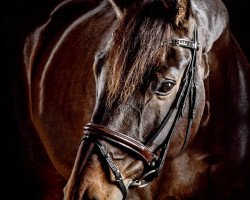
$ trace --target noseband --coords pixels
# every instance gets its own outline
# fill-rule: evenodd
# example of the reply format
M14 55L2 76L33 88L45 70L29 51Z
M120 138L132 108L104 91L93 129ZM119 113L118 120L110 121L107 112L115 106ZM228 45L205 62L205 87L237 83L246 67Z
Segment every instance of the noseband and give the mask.
M197 30L195 27L194 32L194 36L192 41L188 41L183 39L173 39L168 42L162 42L162 47L166 44L191 49L192 59L186 68L182 79L181 84L174 101L171 106L156 132L148 137L143 144L136 140L126 135L109 129L101 125L89 123L84 127L84 135L82 140L95 144L98 148L102 156L105 160L114 175L117 185L120 189L123 195L123 199L126 199L127 194L127 190L119 170L113 161L107 150L99 140L104 140L113 143L137 154L145 164L145 174L137 180L133 180L131 186L143 187L156 178L160 173L163 167L171 138L177 120L183 116L185 105L188 98L189 105L188 122L184 142L180 152L181 153L187 144L194 115L196 96L196 86L194 81L196 61L196 52L199 51ZM160 133L166 125L169 119L175 112L174 120L166 137L160 146L158 146L153 152L149 148L149 144L151 144Z

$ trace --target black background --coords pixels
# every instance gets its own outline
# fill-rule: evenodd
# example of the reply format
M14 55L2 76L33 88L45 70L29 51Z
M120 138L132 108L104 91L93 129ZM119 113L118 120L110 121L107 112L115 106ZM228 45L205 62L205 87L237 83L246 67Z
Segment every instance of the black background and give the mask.
M42 21L47 18L49 12L60 0L10 0L7 2L1 2L1 19L1 46L3 50L1 54L0 78L1 82L0 91L0 111L1 116L0 133L0 148L1 146L0 164L1 168L0 177L1 184L0 189L1 199L27 199L27 198L31 184L24 169L21 157L21 147L16 130L16 121L14 104L13 85L13 75L17 74L18 64L18 55L20 54L21 44L26 32L36 23ZM250 22L250 17L247 0L224 0L229 12L231 29L238 42L247 56L248 60L250 60L250 33L249 28ZM1 197L6 196L6 198L1 198Z

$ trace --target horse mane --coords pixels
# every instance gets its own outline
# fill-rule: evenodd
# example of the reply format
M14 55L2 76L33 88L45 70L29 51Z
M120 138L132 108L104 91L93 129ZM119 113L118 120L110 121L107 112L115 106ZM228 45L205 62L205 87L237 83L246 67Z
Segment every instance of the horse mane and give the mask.
M108 70L107 96L107 100L109 104L117 100L122 101L126 101L131 94L137 89L141 87L145 79L146 81L153 71L158 70L163 67L162 58L163 54L166 57L168 53L168 47L160 48L162 40L167 41L170 37L171 29L178 27L180 29L180 21L184 16L184 7L186 8L187 4L178 7L178 10L172 7L167 7L163 1L155 1L135 9L132 8L125 13L113 35L112 47L109 51L108 56L109 72Z

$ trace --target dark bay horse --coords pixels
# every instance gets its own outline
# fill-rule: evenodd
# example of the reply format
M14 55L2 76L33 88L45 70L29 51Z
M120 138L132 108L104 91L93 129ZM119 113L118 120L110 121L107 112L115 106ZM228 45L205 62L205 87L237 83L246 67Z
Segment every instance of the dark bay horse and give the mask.
M52 11L47 21L37 26L26 38L23 49L23 63L20 75L20 83L17 88L19 131L22 137L25 162L31 174L37 182L37 199L85 199L109 200L130 199L155 199L159 200L188 199L249 199L250 183L250 129L249 105L250 101L250 67L246 58L230 31L227 11L221 0L130 0L126 1L116 0L65 0Z

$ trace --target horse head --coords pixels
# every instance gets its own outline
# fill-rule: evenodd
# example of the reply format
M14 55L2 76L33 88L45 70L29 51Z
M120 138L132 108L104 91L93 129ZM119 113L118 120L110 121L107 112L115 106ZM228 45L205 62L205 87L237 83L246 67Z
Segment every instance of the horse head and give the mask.
M163 180L156 177L160 174L166 177L168 163L188 152L196 135L205 127L210 116L209 111L210 104L207 88L207 79L209 72L209 54L214 43L226 32L227 14L224 7L219 4L217 9L221 9L220 17L208 19L205 7L202 3L187 0L137 1L118 1L109 0L116 14L117 18L112 27L108 32L105 44L95 56L94 71L96 86L96 102L91 121L84 128L84 133L71 176L65 189L65 199L124 199L138 187L142 187L152 182L149 187L159 187Z

